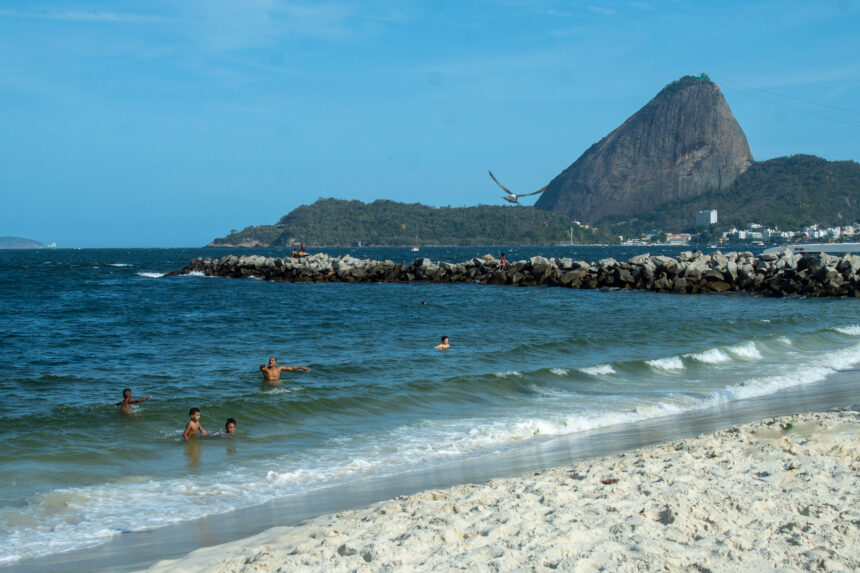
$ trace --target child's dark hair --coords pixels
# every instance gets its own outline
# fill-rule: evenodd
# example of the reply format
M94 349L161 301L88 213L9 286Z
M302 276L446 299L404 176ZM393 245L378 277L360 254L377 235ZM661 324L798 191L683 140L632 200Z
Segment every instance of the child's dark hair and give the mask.
M195 407L191 407L189 411L189 416L191 416L195 413L199 413L200 411L200 409Z
M443 341L443 343L446 338L450 338L446 335L444 335L441 337L441 341Z
M237 425L237 423L235 419L231 417L227 419L225 425L225 429L229 424L233 423L231 424Z
M125 398L126 394L130 394L132 393L131 389L127 388L122 391L123 398L124 396Z

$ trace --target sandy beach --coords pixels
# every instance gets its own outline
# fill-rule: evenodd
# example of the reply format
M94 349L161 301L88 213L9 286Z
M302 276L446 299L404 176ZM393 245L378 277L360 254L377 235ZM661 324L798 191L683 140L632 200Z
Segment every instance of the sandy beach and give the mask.
M498 571L567 570L660 571L671 570L855 570L860 567L860 486L860 411L845 410L785 416L733 427L694 438L649 447L512 478L427 491L382 502L363 509L323 516L297 526L273 528L253 537L192 552L182 559L158 562L147 571L262 571L493 570Z

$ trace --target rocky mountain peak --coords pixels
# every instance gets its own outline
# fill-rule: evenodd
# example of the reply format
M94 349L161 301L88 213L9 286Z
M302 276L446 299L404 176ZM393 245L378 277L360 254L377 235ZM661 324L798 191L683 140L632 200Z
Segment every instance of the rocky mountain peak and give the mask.
M642 108L600 141L592 146L551 182L536 204L538 208L562 213L588 224L595 224L607 217L634 215L638 212L652 209L667 201L696 196L708 190L726 188L753 163L753 159L746 137L734 117L718 86L704 74L696 76L686 76L669 84Z

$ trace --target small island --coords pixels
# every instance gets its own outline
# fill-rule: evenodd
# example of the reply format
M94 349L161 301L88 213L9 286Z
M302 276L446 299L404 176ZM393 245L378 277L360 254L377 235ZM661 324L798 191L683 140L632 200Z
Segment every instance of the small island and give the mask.
M17 237L6 236L4 237L0 237L0 249L43 249L47 246L37 241L29 239Z

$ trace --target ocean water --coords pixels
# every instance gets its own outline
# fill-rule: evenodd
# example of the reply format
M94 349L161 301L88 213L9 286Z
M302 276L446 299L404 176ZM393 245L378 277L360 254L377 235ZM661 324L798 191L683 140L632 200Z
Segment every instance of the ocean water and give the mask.
M0 251L0 511L0 564L102 543L121 532L155 528L368 477L397 474L520 447L541 440L635 420L677 414L815 382L860 361L860 302L846 299L771 299L740 295L665 295L641 292L502 287L473 284L297 284L190 276L162 277L197 256L220 256L228 252L198 249ZM538 254L594 261L609 256L624 260L643 250L617 247L504 248L510 261ZM222 430L227 416L239 420L234 438L213 437L183 444L181 436L191 406L202 409L201 423L211 434ZM311 372L284 372L281 385L263 384L258 367L271 355L284 364L311 366ZM407 262L416 256L407 249L332 249L328 253ZM425 248L419 254L435 260L460 261L501 248ZM153 396L123 417L114 405L130 387L136 398ZM434 350L442 334L451 338L450 351ZM256 253L283 257L284 251L260 250ZM682 248L649 251L674 256Z

